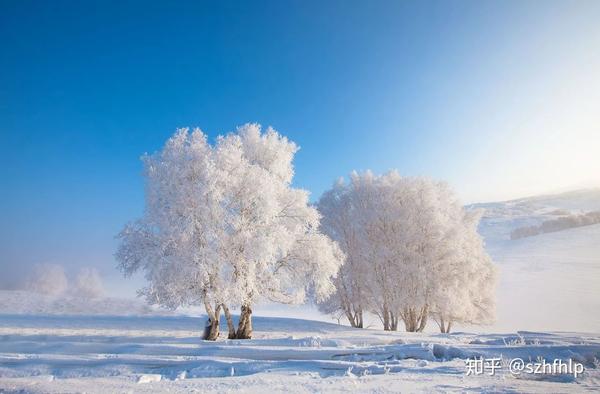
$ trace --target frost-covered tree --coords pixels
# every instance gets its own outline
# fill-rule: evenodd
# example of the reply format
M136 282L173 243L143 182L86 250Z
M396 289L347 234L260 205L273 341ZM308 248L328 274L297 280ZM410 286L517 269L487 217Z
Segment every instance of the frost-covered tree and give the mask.
M74 295L85 298L94 298L101 297L104 293L104 289L101 277L96 268L81 268L77 274L73 283L73 288L72 290Z
M63 294L68 289L68 280L63 267L61 265L51 264L36 264L33 269L27 281L26 286L28 290L42 294L55 296Z
M368 311L378 316L386 330L396 330L401 319L407 331L421 331L426 327L428 317L434 316L445 333L453 322L488 322L494 315L494 268L484 249L476 228L479 217L464 210L446 184L422 178L402 177L394 171L378 177L369 172L351 175L349 184L339 182L320 199L318 206L323 215L323 231L337 241L347 256L347 262L336 279L336 292L320 308L327 312L343 311L352 325L356 327L355 310Z
M319 232L320 214L308 202L308 192L290 187L293 174L292 160L297 146L270 128L263 134L259 125L248 124L225 136L219 137L214 145L209 144L205 135L198 128L191 133L186 129L179 130L166 144L162 151L144 157L146 184L146 208L142 218L126 226L119 236L121 243L116 255L124 274L143 270L150 285L140 291L151 302L174 308L181 305L203 304L212 324L207 339L217 339L221 310L226 316L230 338L250 338L252 334L252 306L264 299L286 303L301 303L309 293L320 301L334 290L333 279L343 261L343 254L334 242ZM236 330L229 308L240 306L241 310L239 322Z
M462 245L453 249L454 253L448 255L444 265L440 265L438 274L444 277L444 286L437 287L435 292L432 296L434 307L431 312L442 333L450 332L452 324L458 323L465 324L485 324L492 323L495 317L495 294L496 270L489 256L485 251L482 240L476 230L482 213L479 209L475 211L464 212L462 222L457 225L457 232L454 238L455 245Z

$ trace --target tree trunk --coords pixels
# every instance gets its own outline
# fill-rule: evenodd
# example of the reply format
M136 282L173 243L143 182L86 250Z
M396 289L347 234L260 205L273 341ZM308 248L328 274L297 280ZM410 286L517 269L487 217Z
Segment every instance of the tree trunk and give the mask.
M413 308L405 308L402 317L404 321L405 325L405 330L408 332L414 332L416 328L416 324L414 311Z
M224 304L222 305L227 322L228 328L228 339L234 339L238 336L237 335L233 321L231 314L228 307Z
M386 304L384 304L383 307L383 327L385 331L390 331L391 327L390 316L389 310Z
M249 305L242 305L240 317L237 331L236 336L237 339L251 339L252 335L252 323L251 318L252 310Z
M425 329L427 321L428 315L428 305L425 305L421 311L419 325L417 329L417 332L421 332Z
M362 310L359 310L353 313L351 311L347 310L346 309L345 313L348 320L352 328L363 328L363 315Z
M211 318L210 323L210 327L204 338L206 340L215 341L218 339L219 335L219 319L213 320Z
M206 327L203 339L213 341L217 340L219 335L219 327L220 319L221 305L218 305L213 311L213 309L209 302L205 301L205 307L207 314L209 317L210 325Z
M440 322L438 323L440 327L440 332L443 333L450 333L452 322L451 320L448 320L447 324L444 319L443 318L440 318Z
M363 314L361 309L356 310L355 308L355 311L353 315L353 322L351 323L352 327L359 328L363 328Z
M353 327L357 327L358 325L357 319L356 315L353 315L351 311L348 309L344 308L344 311L349 322L352 328Z
M390 327L392 331L397 331L398 327L398 318L397 314L391 313L390 312L390 317L391 325Z
M405 325L405 330L408 332L422 332L426 326L428 315L428 306L426 305L419 311L412 307L406 308L404 310L400 315Z

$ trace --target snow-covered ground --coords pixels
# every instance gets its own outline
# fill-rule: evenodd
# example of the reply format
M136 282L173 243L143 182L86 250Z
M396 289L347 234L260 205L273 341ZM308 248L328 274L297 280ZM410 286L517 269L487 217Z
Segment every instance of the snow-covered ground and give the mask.
M497 295L497 322L492 329L505 331L519 329L584 331L600 333L600 225L594 225L510 241L503 241L490 251L499 269L500 273Z
M600 336L589 334L547 333L522 332L513 334L413 334L354 329L329 323L283 318L255 318L255 340L206 342L198 338L203 319L184 316L95 316L3 315L0 320L0 391L51 392L224 392L240 390L246 392L446 392L472 390L492 392L578 392L597 389L600 382ZM513 376L508 369L508 360L517 357L527 361L541 357L548 361L558 358L583 363L586 372L576 378L572 374ZM466 376L466 359L501 357L505 360L492 376L486 374Z

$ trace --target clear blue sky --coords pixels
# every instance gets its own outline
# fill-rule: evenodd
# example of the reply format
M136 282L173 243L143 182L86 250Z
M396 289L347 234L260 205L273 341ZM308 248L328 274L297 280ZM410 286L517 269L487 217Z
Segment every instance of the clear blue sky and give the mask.
M506 198L589 181L600 170L598 121L600 52L600 2L456 1L426 2L279 1L263 2L12 1L0 3L0 129L3 151L0 157L0 271L14 271L38 262L100 266L104 272L113 272L114 236L126 222L140 216L144 200L139 155L159 149L176 127L199 126L212 137L250 121L272 126L302 146L296 158L296 185L312 191L314 200L338 177L363 168L381 172L394 168L407 175L425 175L450 181L466 202Z

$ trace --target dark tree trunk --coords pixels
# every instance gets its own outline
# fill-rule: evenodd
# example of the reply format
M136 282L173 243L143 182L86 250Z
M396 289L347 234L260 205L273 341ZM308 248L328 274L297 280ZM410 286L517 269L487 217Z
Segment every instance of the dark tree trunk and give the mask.
M214 341L218 339L219 333L219 325L220 321L221 305L218 305L214 310L209 302L205 300L204 302L206 311L209 318L208 324L205 328L203 336L203 340L209 340Z
M211 318L210 322L210 325L206 327L204 340L216 341L218 339L219 333L219 319L212 320Z
M251 339L252 335L252 322L251 318L252 310L249 305L242 305L241 310L239 322L237 331L236 336L237 339Z

